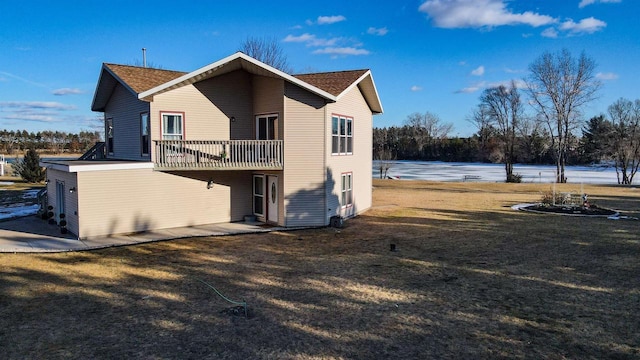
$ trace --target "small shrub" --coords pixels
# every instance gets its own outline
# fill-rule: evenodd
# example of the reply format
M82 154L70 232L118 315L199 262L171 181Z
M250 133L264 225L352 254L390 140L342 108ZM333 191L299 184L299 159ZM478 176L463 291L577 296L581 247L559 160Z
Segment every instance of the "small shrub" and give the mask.
M514 174L511 174L507 176L506 182L509 183L521 183L522 181L522 175L518 173Z
M555 193L555 202L554 199L554 192L551 190L547 190L549 191L544 192L540 201L540 203L547 206L558 205L562 204L563 200L563 196L559 193Z

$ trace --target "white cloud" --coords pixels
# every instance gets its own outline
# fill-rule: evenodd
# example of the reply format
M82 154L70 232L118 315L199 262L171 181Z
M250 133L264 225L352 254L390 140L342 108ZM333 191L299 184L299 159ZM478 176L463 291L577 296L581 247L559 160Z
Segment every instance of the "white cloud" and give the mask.
M513 81L517 89L522 89L526 88L526 82L521 79L514 79L512 80L507 80L495 82L490 82L482 81L456 91L457 94L462 93L472 93L488 88L492 88L501 86L510 87Z
M56 89L52 91L52 94L57 96L72 95L77 94L81 94L84 92L80 89L74 88L59 88L61 89Z
M582 8L592 4L599 3L619 3L623 0L582 0L577 7Z
M483 88L486 84L487 83L483 81L475 84L468 87L463 88L459 90L455 91L455 93L473 93L478 91Z
M484 66L480 66L472 71L471 70L471 75L476 76L482 76L484 74L485 70Z
M317 19L317 23L320 25L331 24L339 22L346 21L346 17L345 17L341 15L337 15L335 16L319 16Z
M591 34L602 29L608 25L606 23L593 17L589 17L581 20L577 23L570 19L564 22L560 26L560 30L567 31L571 34L579 34L584 33Z
M36 122L58 122L62 120L55 117L55 116L44 114L27 114L15 113L13 114L4 115L0 114L0 119L11 120L31 121Z
M551 27L552 28L548 28L541 32L541 36L549 38L557 38L558 36L558 32L555 28Z
M409 89L413 92L417 92L422 90L423 88L417 85L414 85Z
M325 47L327 48L320 49L313 51L313 54L328 54L337 56L340 55L369 55L370 51L361 48L351 47Z
M509 88L511 87L512 82L514 83L515 87L519 89L523 89L527 87L527 85L525 81L521 79L514 79L510 80L506 80L497 82L486 83L486 88L492 88L502 86Z
M595 77L601 80L615 80L619 78L619 75L614 73L608 72L610 73L597 73Z
M286 42L293 42L304 43L308 46L313 47L329 46L333 46L341 39L339 38L325 39L319 38L311 34L305 33L299 36L287 35L283 41Z
M0 107L8 108L23 109L39 109L62 110L72 110L77 108L72 105L68 105L57 102L28 101L5 101L0 103Z
M287 35L283 41L286 42L306 42L316 39L315 35L307 34L309 33L304 33L304 34L297 36L291 35Z
M419 7L419 11L427 14L432 20L435 26L443 28L471 28L492 27L508 25L527 25L535 27L551 24L557 22L553 17L528 11L521 13L515 13L508 9L504 0L428 0Z
M382 36L386 35L388 33L388 29L385 27L381 28L369 27L367 31L368 34Z
M334 57L352 55L369 55L370 51L362 48L363 44L350 39L338 38L325 39L319 38L312 34L305 33L299 36L289 35L282 40L285 42L292 42L303 43L308 47L314 47L318 48L311 53L315 54L328 54Z
M72 105L68 105L56 102L26 101L5 101L0 103L0 119L41 122L55 122L64 121L61 112L76 109L76 107Z
M525 71L521 70L508 68L505 68L504 70L506 73L513 74L523 73Z

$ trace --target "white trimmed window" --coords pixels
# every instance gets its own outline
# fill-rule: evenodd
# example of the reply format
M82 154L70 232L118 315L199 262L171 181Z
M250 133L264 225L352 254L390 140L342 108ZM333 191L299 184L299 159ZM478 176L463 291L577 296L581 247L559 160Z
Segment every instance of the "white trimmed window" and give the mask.
M113 154L114 152L114 137L113 120L112 118L108 118L105 122L105 130L107 142L107 148L108 154Z
M175 113L162 113L162 136L163 140L183 140L184 134L183 114Z
M332 117L332 154L337 155L349 155L353 153L353 118L344 116L334 115Z
M353 183L352 178L352 173L343 173L341 177L341 205L344 209L344 207L349 207L353 205L353 191L352 187Z
M277 114L271 114L269 115L262 115L256 116L256 140L274 140L277 138L276 131L278 116Z
M148 113L140 113L140 125L141 147L141 156L148 156L150 149L150 136L149 138L150 130L150 121Z

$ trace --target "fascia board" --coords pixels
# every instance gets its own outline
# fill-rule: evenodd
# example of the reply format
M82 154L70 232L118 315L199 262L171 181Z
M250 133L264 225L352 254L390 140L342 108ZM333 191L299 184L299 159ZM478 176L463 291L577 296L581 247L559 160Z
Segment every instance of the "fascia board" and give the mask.
M220 67L237 59L248 62L261 68L289 82L299 86L315 94L332 101L336 101L336 97L327 92L298 79L281 71L254 59L243 53L238 52L206 66L184 75L180 77L139 94L137 98L143 99L154 95L166 89L174 86L183 82L192 80L202 74Z
M379 107L380 111L375 110L376 113L383 113L383 109L378 93L373 77L370 70L367 70L362 76L355 81L341 93L335 98L340 99L355 87L357 86L369 76L375 95L375 99L377 107Z

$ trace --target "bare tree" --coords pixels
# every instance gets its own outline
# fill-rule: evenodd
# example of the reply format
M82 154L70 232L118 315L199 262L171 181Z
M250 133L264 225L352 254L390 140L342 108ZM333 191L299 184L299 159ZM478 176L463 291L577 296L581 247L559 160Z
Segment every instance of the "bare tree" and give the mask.
M633 102L629 100L621 98L607 108L613 125L613 133L611 139L611 148L619 184L631 184L636 173L640 165L640 99Z
M405 121L405 125L411 128L413 137L416 144L418 153L422 154L425 145L431 145L436 139L441 140L446 138L453 129L453 125L450 123L443 123L438 116L430 112L426 112L422 114L417 112L409 115Z
M292 71L288 63L287 58L282 49L277 39L264 37L260 38L248 37L241 45L239 50L249 56L286 73L291 73Z
M567 153L572 135L572 131L580 127L581 115L580 109L586 104L596 98L596 94L602 85L595 77L596 62L582 53L578 59L574 59L568 50L565 49L556 54L545 52L529 66L530 74L527 80L527 88L533 106L537 111L539 116L546 125L551 136L553 150L556 161L556 182L561 183L566 182L565 169Z
M484 90L480 98L481 103L480 107L490 122L496 126L503 149L503 163L505 164L506 178L506 182L519 182L519 177L513 175L513 165L515 161L516 134L516 130L519 126L524 116L523 104L521 100L519 92L513 80L509 88L502 85Z

